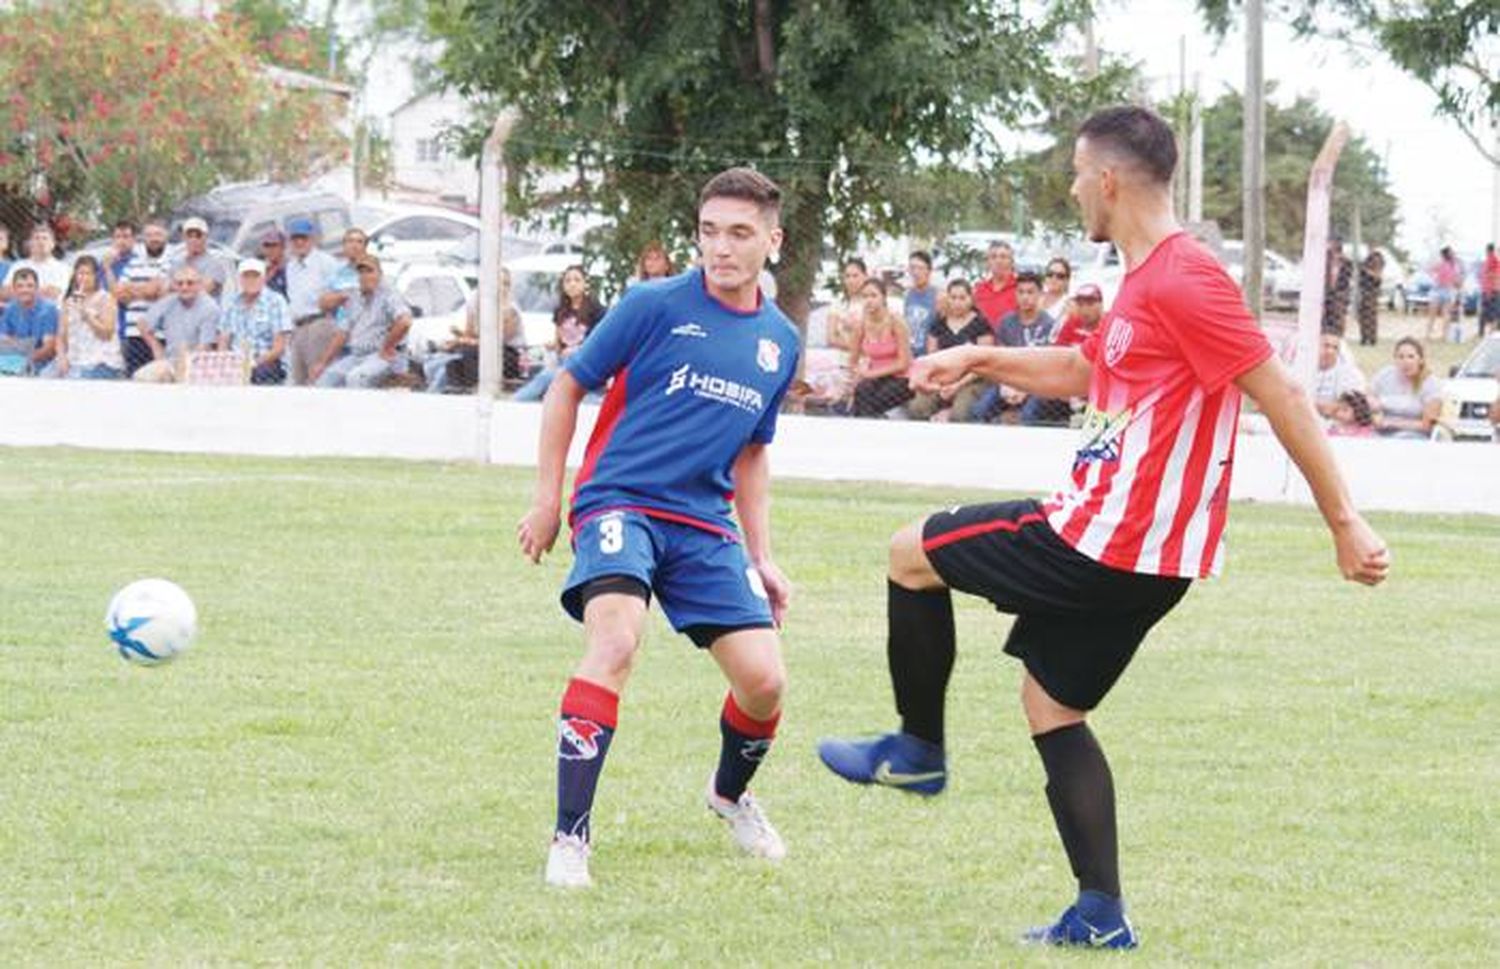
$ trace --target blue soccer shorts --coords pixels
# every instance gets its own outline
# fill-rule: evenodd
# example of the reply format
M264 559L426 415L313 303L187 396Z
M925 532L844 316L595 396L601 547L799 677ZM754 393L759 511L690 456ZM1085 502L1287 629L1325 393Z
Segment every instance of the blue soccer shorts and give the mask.
M748 628L773 626L770 605L759 573L752 567L740 542L695 526L654 518L636 511L610 511L586 521L573 535L574 563L561 596L562 607L576 620L583 621L584 589L591 581L616 575L637 579L655 595L674 630L682 632L694 627Z

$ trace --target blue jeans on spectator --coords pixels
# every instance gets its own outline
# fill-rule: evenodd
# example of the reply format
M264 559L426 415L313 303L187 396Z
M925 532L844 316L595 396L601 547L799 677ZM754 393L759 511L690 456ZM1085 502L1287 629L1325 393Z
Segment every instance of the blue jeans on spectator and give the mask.
M105 364L99 364L84 368L71 368L66 376L71 379L108 380L121 379L124 375L123 371Z
M512 400L525 402L541 400L546 393L558 370L558 366L550 366L542 369L514 393Z
M252 369L249 382L253 385L278 385L284 382L286 375L285 363L279 359L268 364L257 365Z
M1002 403L998 386L990 383L979 395L975 401L969 414L969 422L986 423L1001 412Z
M462 354L450 352L431 352L423 361L423 369L426 382L426 393L445 393L449 387L448 370L449 364L462 359Z
M331 363L318 378L316 386L328 388L342 387L371 388L393 373L404 372L404 368L397 370L403 358L398 354L395 361L387 361L379 351L363 353L348 353Z

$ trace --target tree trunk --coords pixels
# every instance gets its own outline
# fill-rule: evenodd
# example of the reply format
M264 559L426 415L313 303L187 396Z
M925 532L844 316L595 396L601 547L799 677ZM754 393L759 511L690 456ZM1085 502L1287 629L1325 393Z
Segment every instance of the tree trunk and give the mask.
M785 239L781 248L781 257L776 269L779 306L798 326L804 351L810 306L821 259L825 214L828 202L828 172L799 176L783 184L786 216L784 220ZM805 361L805 351L799 359ZM799 363L799 378L803 366Z

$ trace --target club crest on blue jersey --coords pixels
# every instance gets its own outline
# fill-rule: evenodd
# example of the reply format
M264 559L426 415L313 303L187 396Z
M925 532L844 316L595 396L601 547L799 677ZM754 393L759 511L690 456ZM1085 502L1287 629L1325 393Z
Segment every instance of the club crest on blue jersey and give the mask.
M561 719L559 723L559 757L565 760L593 760L599 755L599 748L596 738L604 730L598 723L582 718L571 717Z
M757 363L762 370L768 373L776 373L780 367L780 346L773 340L766 338L760 338L757 351Z

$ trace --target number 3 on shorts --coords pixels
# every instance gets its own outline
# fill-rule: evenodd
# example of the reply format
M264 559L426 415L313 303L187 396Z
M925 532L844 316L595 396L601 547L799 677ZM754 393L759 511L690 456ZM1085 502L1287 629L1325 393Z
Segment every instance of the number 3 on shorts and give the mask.
M623 548L623 518L611 516L601 519L599 525L599 548L602 553L611 554L620 552Z

